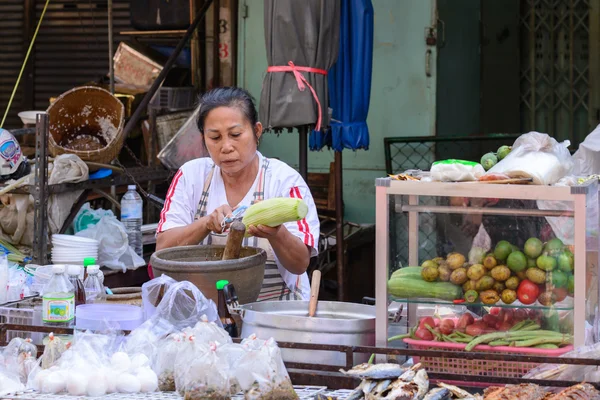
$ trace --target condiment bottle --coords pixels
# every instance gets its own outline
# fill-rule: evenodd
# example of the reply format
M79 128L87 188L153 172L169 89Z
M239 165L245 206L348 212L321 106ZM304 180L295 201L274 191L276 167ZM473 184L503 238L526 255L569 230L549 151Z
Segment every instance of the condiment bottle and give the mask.
M234 319L232 317L227 306L223 289L223 288L230 283L226 280L220 280L216 282L216 287L218 294L218 313L223 327L229 334L233 338L238 337L238 333L237 326Z
M83 268L79 265L69 265L67 268L67 272L70 283L74 286L75 305L76 307L81 304L86 304L86 296L84 288L83 283L80 278L81 270Z
M75 304L74 287L69 281L65 274L66 269L64 265L54 265L52 269L53 274L49 281L44 287L42 297L43 301L42 310L42 321L45 326L68 328L72 326L75 314Z
M105 299L106 295L103 285L100 283L99 274L99 265L91 265L87 267L88 276L84 282L84 287L87 303L89 304L101 302Z
M96 263L96 259L95 259L92 257L86 257L88 258L84 258L83 263L84 272L83 281L84 283L86 281L88 273L87 268L88 266L97 264Z

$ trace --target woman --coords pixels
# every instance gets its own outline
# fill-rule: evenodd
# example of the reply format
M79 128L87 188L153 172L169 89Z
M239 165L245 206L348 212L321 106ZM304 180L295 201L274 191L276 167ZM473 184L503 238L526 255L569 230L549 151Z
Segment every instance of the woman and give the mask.
M173 179L161 215L157 230L157 250L178 246L205 244L225 244L228 226L222 230L222 221L238 207L250 205L264 199L280 197L302 198L308 206L309 211L305 219L275 227L261 226L248 226L247 231L253 236L244 240L244 245L263 248L268 255L263 284L258 300L308 300L311 293L306 272L311 257L316 256L319 233L319 222L315 205L309 189L304 181L296 171L281 161L265 158L257 149L262 133L262 125L257 119L257 112L251 96L241 88L222 87L206 92L201 98L197 125L210 157L193 160L183 165Z

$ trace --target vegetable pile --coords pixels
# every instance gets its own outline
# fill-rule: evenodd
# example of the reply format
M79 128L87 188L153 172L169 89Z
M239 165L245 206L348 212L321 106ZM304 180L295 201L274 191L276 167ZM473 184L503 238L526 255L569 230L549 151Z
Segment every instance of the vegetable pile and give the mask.
M436 341L454 343L461 343L466 345L465 350L470 351L478 345L522 347L553 349L572 344L573 340L572 335L551 330L542 329L541 318L537 311L520 309L521 313L517 313L512 310L498 310L496 314L487 314L482 318L476 320L471 313L466 313L457 320L448 318L441 320L430 317L422 318L417 326L411 329L408 334L391 338L390 340L405 338L427 341Z
M505 240L498 242L491 253L469 254L469 261L460 253L449 253L446 258L438 257L424 261L420 267L405 267L394 272L388 283L389 293L399 298L433 298L451 301L462 299L470 304L480 302L486 305L493 305L501 301L505 304L511 304L517 300L526 305L537 303L543 306L551 306L557 302L563 301L567 296L573 296L574 288L574 256L571 248L564 245L560 239L553 239L545 243L536 238L529 238L521 249Z

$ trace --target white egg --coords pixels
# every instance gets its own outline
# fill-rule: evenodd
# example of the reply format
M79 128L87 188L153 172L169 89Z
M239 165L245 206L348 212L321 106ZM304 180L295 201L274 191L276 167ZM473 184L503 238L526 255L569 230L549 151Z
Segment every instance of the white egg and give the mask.
M139 393L141 389L141 385L139 379L133 375L128 373L124 373L119 375L117 382L117 391L120 393Z
M107 392L107 383L104 374L97 372L89 375L88 381L86 389L87 395L90 397L95 397L104 396Z
M72 372L67 380L66 388L69 395L78 396L85 396L86 394L88 384L88 380L87 376L81 373L77 372Z
M52 371L46 370L39 370L35 376L34 380L33 381L33 389L37 390L38 391L42 391L45 380L51 372Z
M65 390L66 384L63 374L59 371L53 371L46 377L43 383L42 388L42 392L48 394L57 394L62 392Z
M148 357L144 354L139 353L134 355L131 359L131 370L135 370L139 368L147 367L150 365L150 361Z
M141 388L141 392L145 393L154 392L158 389L158 378L155 372L149 368L143 368L138 370L137 377L140 383Z
M121 371L125 371L130 369L131 365L131 361L127 353L123 352L117 352L113 354L111 358L111 362L112 366Z
M117 380L121 372L117 371L108 369L104 369L103 371L106 377L107 391L107 393L115 393L117 392L116 385Z

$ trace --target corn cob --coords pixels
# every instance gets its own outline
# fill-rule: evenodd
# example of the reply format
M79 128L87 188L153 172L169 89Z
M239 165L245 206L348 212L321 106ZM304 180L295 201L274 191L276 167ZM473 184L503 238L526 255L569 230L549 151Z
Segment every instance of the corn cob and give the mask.
M302 199L292 198L273 198L258 202L250 206L246 211L242 220L246 227L252 226L265 225L271 227L275 227L284 223L296 221L303 219L308 214L308 207Z

